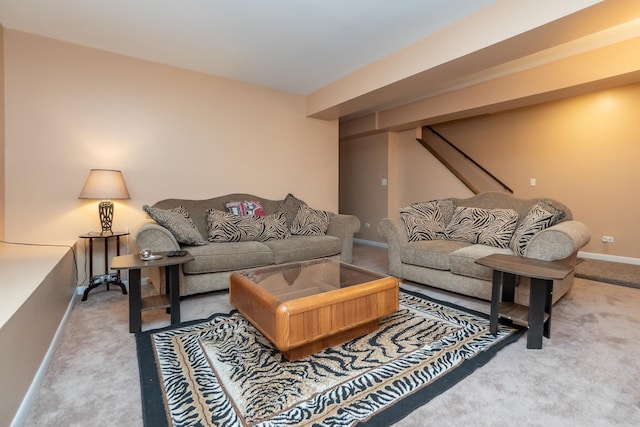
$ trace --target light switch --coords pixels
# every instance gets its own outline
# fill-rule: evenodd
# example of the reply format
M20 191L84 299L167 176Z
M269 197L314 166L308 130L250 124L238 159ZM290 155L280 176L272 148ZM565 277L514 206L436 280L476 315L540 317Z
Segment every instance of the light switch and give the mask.
M382 178L381 181L381 185L383 186L387 186L387 180L386 178Z
M536 178L531 178L530 181L530 186L535 187L536 185Z

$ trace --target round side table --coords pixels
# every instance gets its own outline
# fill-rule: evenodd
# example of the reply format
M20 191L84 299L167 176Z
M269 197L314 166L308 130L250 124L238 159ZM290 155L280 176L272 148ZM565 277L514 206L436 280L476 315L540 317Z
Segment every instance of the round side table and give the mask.
M88 239L89 243L89 269L90 283L83 294L82 301L86 301L88 297L89 292L99 286L106 285L108 291L111 284L118 285L121 289L123 294L127 295L127 290L120 278L120 270L116 271L115 275L108 273L109 269L109 238L116 238L116 255L120 256L120 237L129 235L129 232L119 231L115 231L110 233L92 232L80 235L79 238ZM101 275L93 275L93 239L102 239L104 242L104 257L105 273Z

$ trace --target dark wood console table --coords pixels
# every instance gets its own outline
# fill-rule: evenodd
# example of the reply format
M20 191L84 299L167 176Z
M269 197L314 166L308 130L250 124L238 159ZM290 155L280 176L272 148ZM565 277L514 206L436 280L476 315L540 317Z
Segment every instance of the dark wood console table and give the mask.
M78 236L80 238L89 240L89 271L90 281L89 285L83 294L82 301L86 301L88 297L89 292L93 289L104 284L106 285L108 290L111 283L120 287L123 294L128 294L125 285L121 282L119 270L116 273L115 277L113 277L108 273L109 251L109 246L108 241L111 237L116 239L116 254L120 256L120 237L123 236L129 235L129 232L119 232L116 231L103 234L100 232L91 232ZM105 273L102 275L93 276L93 239L103 239L104 243L104 259Z
M131 333L140 332L142 323L141 312L147 310L163 308L167 308L170 313L171 324L180 323L179 276L179 266L194 259L192 255L188 253L181 257L168 257L166 252L154 253L162 258L151 260L142 260L139 254L133 254L113 257L111 269L124 269L129 270L129 320ZM141 291L141 268L164 267L166 272L166 293L142 298Z
M476 263L493 269L490 323L490 330L492 334L497 335L498 318L503 317L521 325L528 326L527 343L527 349L542 349L542 336L550 338L553 284L553 280L562 280L573 271L573 267L553 262L503 254L493 254L475 261ZM529 307L514 303L515 285L516 276L530 277L531 281Z

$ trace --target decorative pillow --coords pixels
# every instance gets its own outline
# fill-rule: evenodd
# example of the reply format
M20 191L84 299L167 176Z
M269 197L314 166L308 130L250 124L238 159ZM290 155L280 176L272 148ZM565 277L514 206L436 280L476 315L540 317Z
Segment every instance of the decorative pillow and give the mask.
M507 248L510 242L515 229L518 217L517 212L511 209L486 209L471 207L457 207L452 219L445 229L445 235L447 239L454 240L465 241L476 244L482 244L502 248Z
M255 240L262 241L285 239L291 236L290 230L286 222L286 218L283 213L278 213L262 217L256 217L260 228Z
M510 242L509 246L516 255L524 256L528 245L534 235L539 232L561 221L566 215L565 211L555 206L550 201L542 200L532 207L514 233Z
M399 209L406 228L409 241L434 240L443 237L446 224L453 214L455 207L453 200L437 200L426 202L415 203L408 207ZM447 219L444 218L447 214Z
M305 204L300 206L291 226L291 234L296 235L314 236L325 235L330 221L329 213L328 212L311 208Z
M197 229L187 210L181 206L168 210L143 205L143 210L154 220L160 225L168 229L180 244L195 246L206 245L207 243Z
M276 214L264 217L256 216L240 216L213 209L206 210L208 229L208 241L214 242L264 241L289 237L290 233L283 214Z
M228 213L239 216L247 216L251 215L256 216L266 216L261 202L257 201L245 201L240 202L229 202L225 204L225 209L226 207Z
M288 227L291 228L291 227L301 205L306 205L305 202L295 197L293 194L289 193L278 207L277 212L282 212L285 216Z

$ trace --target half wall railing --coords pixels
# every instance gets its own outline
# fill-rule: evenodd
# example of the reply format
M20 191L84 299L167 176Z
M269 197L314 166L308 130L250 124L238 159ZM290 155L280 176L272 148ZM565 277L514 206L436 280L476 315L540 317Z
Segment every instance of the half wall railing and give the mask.
M446 138L430 126L424 126L421 133L421 137L417 138L418 142L446 167L475 194L487 191L502 191L513 193L513 190L498 178L469 156L457 147Z

